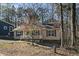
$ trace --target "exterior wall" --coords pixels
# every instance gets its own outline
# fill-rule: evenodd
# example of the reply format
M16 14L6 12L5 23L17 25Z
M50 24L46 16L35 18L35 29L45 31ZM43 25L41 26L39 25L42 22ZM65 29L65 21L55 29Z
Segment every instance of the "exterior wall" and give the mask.
M31 37L33 39L37 39L50 40L60 40L61 36L61 33L60 28L57 28L56 30L55 28L56 34L55 36L47 36L47 34L46 30L50 30L48 29L43 29L45 30L41 29L39 30L40 34L38 35L36 34L31 36L30 34L29 37ZM28 39L28 34L27 36L25 32L24 32L19 35L16 33L16 35L15 39ZM53 31L52 28L51 30Z
M17 33L17 30L14 34L14 39L19 39L23 38L23 32L19 32L19 30Z
M41 31L41 34L39 35L32 35L33 37L33 39L37 39L50 40L60 40L61 35L59 34L61 33L60 30L56 30L56 36L47 36L46 34L46 30Z
M0 21L0 37L13 37L13 31L12 33L10 28L13 27L13 26L2 21ZM3 28L6 27L6 29Z
M40 30L40 35L32 35L32 39L37 39L41 40L39 39L48 40L60 40L61 36L61 34L60 36L61 32L58 28L56 31L56 36L47 36L46 33L47 35L46 30ZM24 32L20 35L18 35L14 38L17 39L29 39L27 38L28 34L27 36L25 32ZM24 33L24 34L23 35L23 33Z
M61 32L59 28L57 31L56 29L56 39L60 40L61 38Z
M60 40L60 36L61 38L60 33L61 33L60 30L56 30L56 36L45 36L45 39L48 40Z

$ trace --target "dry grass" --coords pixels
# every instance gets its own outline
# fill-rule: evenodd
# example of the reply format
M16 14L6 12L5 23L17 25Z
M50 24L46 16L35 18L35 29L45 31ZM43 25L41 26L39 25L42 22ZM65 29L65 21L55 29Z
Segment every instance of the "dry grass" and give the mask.
M70 51L65 49L59 49L58 47L57 52L58 53L54 53L53 49L50 49L37 46L38 45L32 46L29 42L25 42L21 41L23 42L19 41L18 42L8 43L0 43L0 53L4 55L13 56L19 56L17 55L22 56L51 56L56 55L54 56L58 55L56 56L61 55L63 56L68 55L79 55L79 54L75 53L74 51Z

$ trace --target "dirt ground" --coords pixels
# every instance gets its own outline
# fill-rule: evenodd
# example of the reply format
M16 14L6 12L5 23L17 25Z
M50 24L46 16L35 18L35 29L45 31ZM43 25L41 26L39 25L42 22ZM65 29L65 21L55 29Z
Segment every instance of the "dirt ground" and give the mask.
M63 48L61 49L62 48L57 48L57 52L55 53L54 54L54 49L52 48L48 48L47 46L43 46L35 44L34 46L30 43L32 42L22 41L12 41L0 40L0 55L3 56L78 56L79 54L79 53L77 53L74 51L67 50Z

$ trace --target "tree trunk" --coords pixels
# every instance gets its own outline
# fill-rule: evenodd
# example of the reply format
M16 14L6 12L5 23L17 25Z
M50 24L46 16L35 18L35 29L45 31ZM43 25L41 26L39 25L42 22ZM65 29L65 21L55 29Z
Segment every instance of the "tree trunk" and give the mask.
M71 5L71 47L73 47L75 39L76 39L76 4L74 3L72 4Z
M60 3L61 11L60 9L61 13L61 47L63 47L63 45L64 33L63 22L63 14L62 3Z

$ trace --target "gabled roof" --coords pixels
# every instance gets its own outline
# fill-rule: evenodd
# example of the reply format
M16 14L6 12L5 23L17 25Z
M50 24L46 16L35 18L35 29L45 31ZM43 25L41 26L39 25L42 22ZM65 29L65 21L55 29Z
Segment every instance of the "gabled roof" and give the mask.
M48 25L43 25L39 23L38 23L36 24L35 25L42 28L50 29L53 29L55 27Z
M13 31L31 31L32 29L35 30L43 30L50 29L54 30L57 29L53 27L55 26L44 25L37 23L39 24L23 24L14 29Z
M0 20L1 21L10 25L14 26L14 24L12 24L3 20Z

